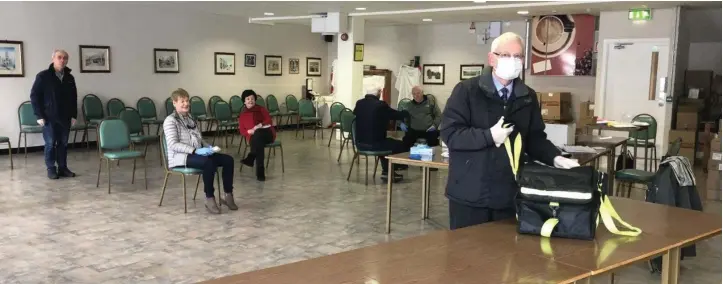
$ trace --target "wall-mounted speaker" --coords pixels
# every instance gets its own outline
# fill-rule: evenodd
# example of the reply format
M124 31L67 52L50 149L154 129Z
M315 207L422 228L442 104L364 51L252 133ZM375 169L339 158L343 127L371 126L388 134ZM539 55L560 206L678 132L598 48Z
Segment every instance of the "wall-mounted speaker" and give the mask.
M323 38L325 42L329 43L333 42L334 36L335 35L323 35Z

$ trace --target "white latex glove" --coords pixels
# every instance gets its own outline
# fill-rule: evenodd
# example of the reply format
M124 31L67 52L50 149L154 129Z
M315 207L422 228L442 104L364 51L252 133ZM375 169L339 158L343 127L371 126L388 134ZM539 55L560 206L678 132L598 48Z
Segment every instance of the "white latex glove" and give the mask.
M260 123L258 124L253 128L258 129L262 127L262 124Z
M37 122L40 126L44 126L45 122L44 119L38 119Z
M500 119L490 130L492 136L496 146L497 147L504 143L504 142L513 130L513 128L503 128L502 126L504 122L504 117L501 117Z
M580 166L578 162L574 160L566 158L561 156L558 156L554 158L554 165L556 168L567 169L578 167Z
M77 120L75 118L71 118L71 126L74 126L76 124Z

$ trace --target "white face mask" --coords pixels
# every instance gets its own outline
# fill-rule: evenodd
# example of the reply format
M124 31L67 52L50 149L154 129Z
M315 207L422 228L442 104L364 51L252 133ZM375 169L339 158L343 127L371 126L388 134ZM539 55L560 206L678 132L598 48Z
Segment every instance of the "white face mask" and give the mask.
M522 60L517 58L511 57L506 58L497 58L497 65L494 69L495 74L499 77L504 80L511 80L517 78L520 74L523 68Z

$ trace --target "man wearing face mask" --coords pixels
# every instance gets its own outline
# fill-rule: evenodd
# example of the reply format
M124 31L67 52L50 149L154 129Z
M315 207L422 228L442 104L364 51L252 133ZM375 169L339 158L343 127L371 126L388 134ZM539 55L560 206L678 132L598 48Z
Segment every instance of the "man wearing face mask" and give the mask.
M524 46L522 39L517 35L509 32L501 35L492 42L488 58L490 68L486 68L480 76L458 83L453 90L442 115L441 136L449 149L449 173L446 195L449 200L450 230L515 217L514 197L518 190L510 165L506 150L502 145L510 134L521 135L523 151L531 160L536 160L560 168L570 168L579 166L576 161L562 157L560 151L548 140L544 131L545 127L534 90L525 85L518 77L523 70Z

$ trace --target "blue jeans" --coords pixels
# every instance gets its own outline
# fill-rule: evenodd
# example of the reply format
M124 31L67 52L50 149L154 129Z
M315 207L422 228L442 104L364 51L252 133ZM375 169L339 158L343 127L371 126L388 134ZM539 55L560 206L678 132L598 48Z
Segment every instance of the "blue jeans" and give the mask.
M186 161L186 167L200 169L203 171L202 177L204 184L204 191L208 199L214 197L214 178L218 167L222 167L222 181L225 194L226 193L233 193L233 179L234 161L232 157L228 155L220 153L215 153L210 156L202 156L194 154L188 154Z
M60 123L47 121L43 129L43 137L45 142L44 149L44 158L47 169L55 169L56 161L58 168L63 169L67 168L67 146L70 130L70 123L64 125Z

